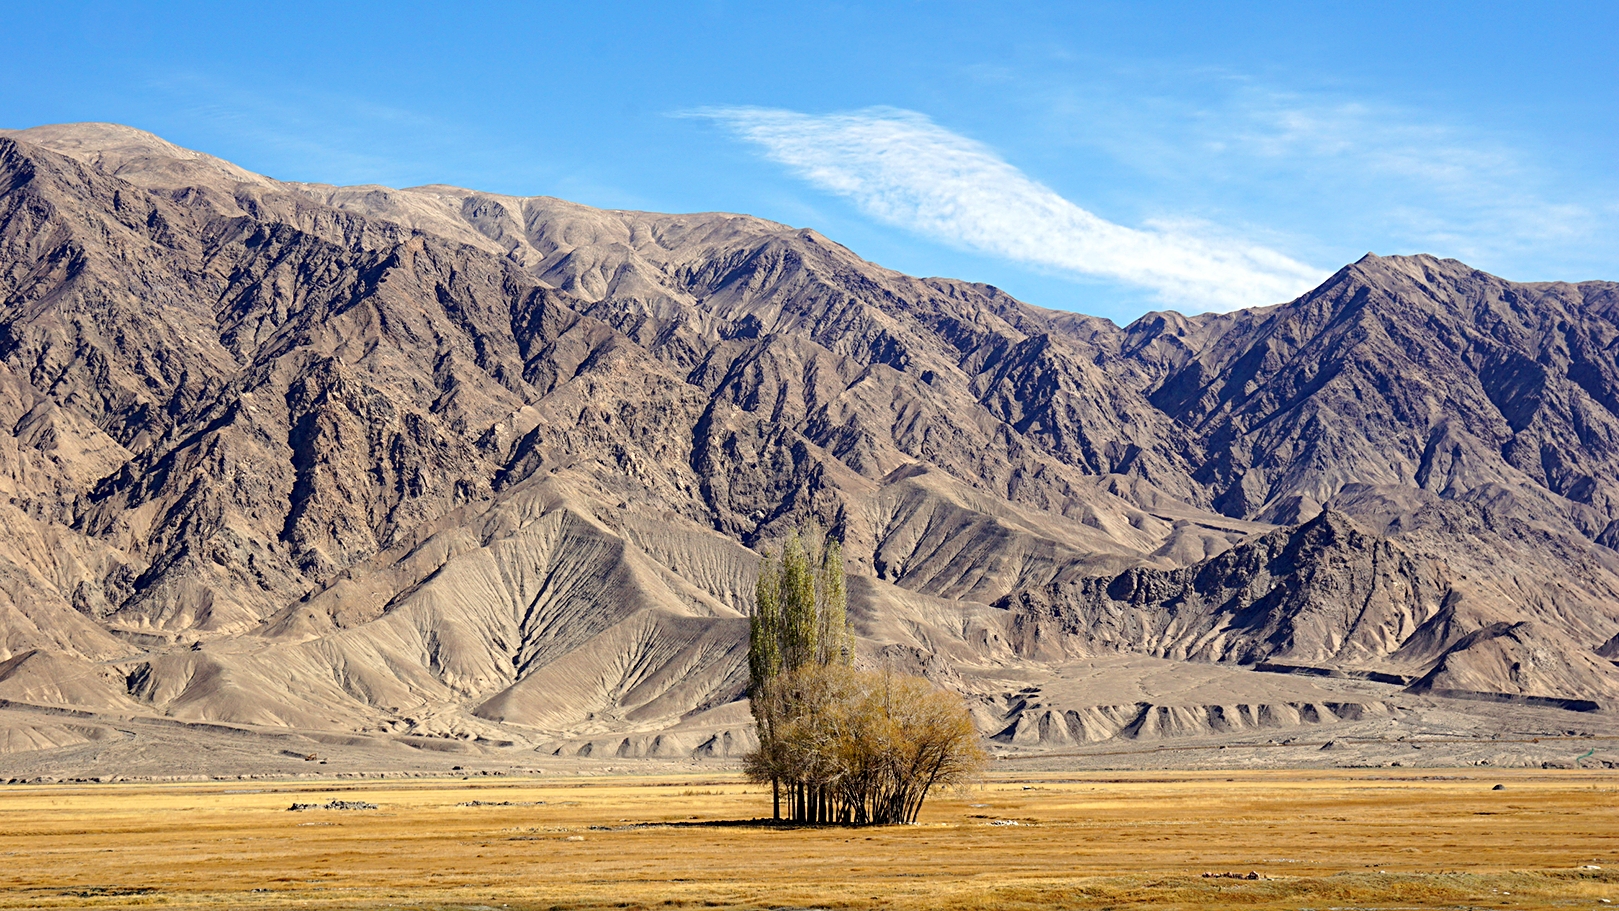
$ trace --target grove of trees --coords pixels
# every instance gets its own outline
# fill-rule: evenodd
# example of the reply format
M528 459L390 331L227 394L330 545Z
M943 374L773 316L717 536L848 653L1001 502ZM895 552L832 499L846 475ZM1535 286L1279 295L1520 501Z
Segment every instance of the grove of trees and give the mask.
M772 783L775 818L782 819L784 797L789 820L810 823L876 824L914 822L930 789L964 783L981 768L985 758L966 707L958 696L938 689L924 678L883 671L861 671L853 668L854 641L847 615L847 591L840 543L812 530L791 535L778 553L765 552L750 629L750 703L759 733L759 749L748 756L748 773L753 780Z

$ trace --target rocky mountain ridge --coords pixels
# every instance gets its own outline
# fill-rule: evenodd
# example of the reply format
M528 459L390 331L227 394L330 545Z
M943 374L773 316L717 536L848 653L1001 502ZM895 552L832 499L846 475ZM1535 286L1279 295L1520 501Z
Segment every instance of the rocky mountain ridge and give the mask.
M1619 284L1516 284L1434 257L1365 257L1295 302L1229 314L1150 314L1129 325L1032 307L982 284L905 276L868 263L818 234L739 215L617 212L450 188L346 188L279 182L122 126L82 124L0 133L0 513L0 699L265 728L484 739L552 751L723 752L747 746L742 645L757 548L810 518L845 537L864 660L918 669L974 698L985 733L1047 731L1052 744L1164 729L1133 709L1069 691L1074 721L1037 723L1019 689L1060 678L1071 663L1114 654L1205 666L1289 725L1388 715L1387 697L1346 700L1248 669L1262 663L1398 678L1412 691L1611 703L1619 685L1612 659L1619 628ZM1213 721L1206 701L1165 715Z

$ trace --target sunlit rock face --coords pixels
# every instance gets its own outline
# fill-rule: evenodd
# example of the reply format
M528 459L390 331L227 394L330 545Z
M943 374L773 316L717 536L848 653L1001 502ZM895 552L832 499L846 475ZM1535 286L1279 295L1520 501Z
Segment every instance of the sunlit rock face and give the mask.
M1149 314L1129 326L1027 305L983 284L905 276L864 261L822 235L740 215L619 212L449 188L336 187L278 182L125 127L83 123L0 134L0 698L22 703L242 725L495 741L578 755L738 756L754 742L742 698L757 549L810 520L844 537L862 662L925 674L968 695L984 733L1013 748L1300 727L1388 717L1388 694L1323 691L1312 679L1400 681L1415 692L1609 704L1619 688L1619 312L1619 284L1516 284L1434 257L1364 257L1297 301L1231 314ZM68 735L6 740L49 750Z

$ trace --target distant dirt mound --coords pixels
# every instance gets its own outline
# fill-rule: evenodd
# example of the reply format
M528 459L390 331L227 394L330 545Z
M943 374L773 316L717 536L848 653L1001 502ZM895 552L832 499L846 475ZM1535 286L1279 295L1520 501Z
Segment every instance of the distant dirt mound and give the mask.
M8 719L0 724L0 754L23 753L68 747L116 738L116 733L104 727L66 723L17 723Z

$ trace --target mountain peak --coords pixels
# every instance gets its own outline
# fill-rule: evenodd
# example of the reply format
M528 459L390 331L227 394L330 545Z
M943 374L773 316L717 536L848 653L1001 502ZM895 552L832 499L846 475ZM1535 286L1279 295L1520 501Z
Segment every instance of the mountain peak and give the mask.
M213 185L220 182L249 184L261 187L273 187L274 181L219 158L181 147L151 133L119 124L89 122L46 125L19 130L2 130L0 134L56 152L89 164L111 175L148 188L176 188L198 185Z

